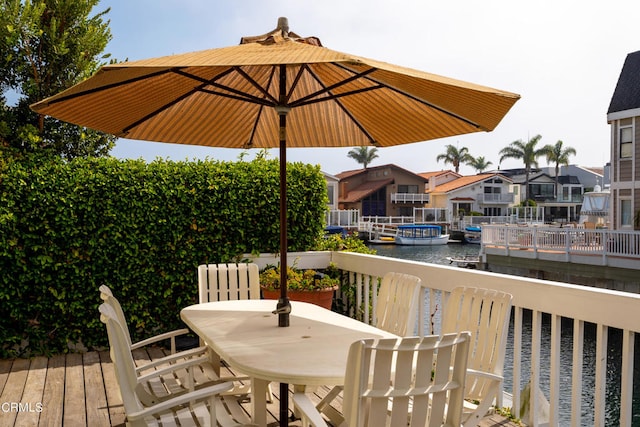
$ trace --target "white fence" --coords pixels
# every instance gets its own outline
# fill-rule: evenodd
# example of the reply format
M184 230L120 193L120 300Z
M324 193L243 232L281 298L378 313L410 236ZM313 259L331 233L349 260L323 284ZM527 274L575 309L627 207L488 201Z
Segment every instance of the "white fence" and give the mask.
M289 254L290 264L295 260L300 268L318 268L327 266L331 262L348 273L358 305L351 308L352 315L366 322L374 321L372 308L376 303L374 290L379 278L391 271L399 271L421 277L424 291L419 324L421 333L437 333L442 315L442 301L455 286L465 285L502 290L513 295L513 328L508 344L509 363L505 367L505 372L511 374L513 387L504 390L512 395L514 402L519 402L522 388L529 380L533 390L541 388L550 404L548 420L536 415L531 420L523 420L530 426L584 425L605 426L605 420L608 425L632 426L640 423L639 415L633 413L634 366L636 333L640 332L640 295L453 267L377 256L342 252L323 252L306 254ZM585 326L596 330L595 356L591 359L585 359ZM620 353L617 378L608 370L607 357L613 350ZM608 341L609 331L619 331L621 335L621 348L614 348ZM531 394L532 414L539 414L536 410L543 404L537 394ZM255 261L262 265L277 262L277 258L264 257ZM606 414L607 402L614 402L619 410ZM549 343L548 358L540 356L543 343ZM583 370L585 366L593 367L594 376L584 377ZM511 408L514 415L520 417L519 404ZM530 330L522 328L528 318L532 319ZM585 406L594 409L588 417L583 414ZM560 326L563 322L572 325L570 332ZM570 396L567 403L560 404L562 396ZM569 353L561 343L571 342ZM569 369L563 362L567 359L571 361Z
M483 254L505 255L528 258L545 259L566 262L593 264L624 268L637 268L640 260L640 233L632 231L622 231L602 229L564 228L540 226L531 227L500 225L482 225L482 240Z

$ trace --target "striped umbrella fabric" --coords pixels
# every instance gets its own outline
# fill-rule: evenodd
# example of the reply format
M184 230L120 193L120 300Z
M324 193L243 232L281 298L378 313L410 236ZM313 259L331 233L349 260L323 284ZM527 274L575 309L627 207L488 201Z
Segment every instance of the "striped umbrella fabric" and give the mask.
M323 47L317 38L302 38L280 28L263 36L245 38L240 45L104 66L94 76L63 92L33 105L35 111L65 121L130 139L233 148L266 148L279 146L279 135L277 105L287 109L287 147L349 147L367 145L384 147L494 129L517 100L520 95L336 51Z

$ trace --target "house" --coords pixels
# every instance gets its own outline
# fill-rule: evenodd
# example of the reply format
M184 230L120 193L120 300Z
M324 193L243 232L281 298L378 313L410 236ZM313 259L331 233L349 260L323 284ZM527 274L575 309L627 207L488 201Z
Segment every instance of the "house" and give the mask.
M602 188L608 187L609 185L608 165L601 167L585 167L573 164L571 165L561 165L559 169L559 176L572 176L577 177L578 181L583 185L584 192L591 191L598 185ZM540 170L550 176L555 176L555 166L540 167Z
M640 64L640 50L627 55L607 112L607 120L611 128L611 182L610 186L611 196L610 205L611 209L610 220L613 229L634 229L634 218L640 210Z
M339 180L339 209L356 209L360 211L362 216L413 216L413 209L417 207L424 207L429 195L425 194L427 179L407 170L392 164L342 172L336 175Z
M465 214L473 211L481 213L486 216L500 216L507 215L507 208L514 204L515 198L513 180L499 173L484 173L470 176L461 176L456 179L447 181L433 188L427 190L429 201L426 207L447 209L455 215Z

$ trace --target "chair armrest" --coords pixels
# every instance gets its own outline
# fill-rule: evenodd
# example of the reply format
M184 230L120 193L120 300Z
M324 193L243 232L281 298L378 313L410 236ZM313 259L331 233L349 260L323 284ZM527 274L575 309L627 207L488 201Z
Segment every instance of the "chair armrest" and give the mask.
M140 375L137 380L139 384L149 380L152 378L168 374L173 372L179 369L184 369L188 371L194 366L202 365L204 363L209 363L208 357L198 357L187 360L181 363L169 365L163 368L156 370L144 375Z
M128 421L136 421L150 415L169 410L175 407L209 399L232 389L234 385L230 382L225 382L190 392L182 394L171 399L161 402L137 412L127 414Z
M314 427L328 427L328 425L316 408L313 402L309 398L306 394L299 392L293 394L293 401L295 408L299 410L301 419L306 420Z
M479 377L495 381L500 383L503 382L503 376L498 375L491 373L483 371L480 371L472 369L467 369L467 375Z
M189 359L196 357L208 356L207 353L208 349L204 346L168 355L162 358L156 359L145 364L140 366L136 367L136 371L138 374L143 371L163 365L168 364L173 364L173 366L178 366L178 364Z
M132 350L140 348L163 340L170 339L175 339L175 337L189 333L189 329L183 328L184 329L173 330L175 331L166 332L144 340L135 343L130 346Z

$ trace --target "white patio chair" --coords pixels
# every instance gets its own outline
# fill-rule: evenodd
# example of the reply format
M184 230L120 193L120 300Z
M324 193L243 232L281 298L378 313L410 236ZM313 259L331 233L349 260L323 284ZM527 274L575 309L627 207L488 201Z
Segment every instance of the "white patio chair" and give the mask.
M465 332L460 334L450 334L442 336L406 337L407 338L356 341L350 348L345 375L343 407L345 421L342 425L347 427L432 426L459 427L461 423L464 385L468 355L469 334ZM303 393L294 393L293 399L295 408L301 416L302 426L324 427L328 425L309 397Z
M396 272L389 272L383 277L377 294L376 317L376 327L400 336L414 335L414 331L416 319L421 286L421 279L415 276ZM318 410L327 416L337 425L343 421L343 415L330 405L343 389L339 386L334 386L317 405Z
M211 363L208 348L204 346L183 351L176 352L175 345L175 337L188 333L189 329L179 329L152 337L136 343L132 343L125 315L120 303L108 286L103 285L99 288L101 298L105 304L111 307L119 323L123 328L124 339L130 352L151 345L156 344L169 338L172 339L172 351L170 355L137 365L135 370L140 379L140 389L139 397L145 405L150 405L170 398L178 394L207 386L222 381L245 381L247 385L238 383L232 393L244 396L248 393L248 378L238 377L220 377L220 369ZM151 375L144 373L154 370L161 370L167 367L169 364L171 368L166 375Z
M493 405L502 405L504 359L512 302L512 295L500 291L469 287L457 287L450 294L444 307L442 329L443 334L465 331L471 332L467 377L465 389L465 405L463 417L465 427L476 426Z
M204 303L218 301L253 299L261 299L260 289L259 266L254 263L220 263L218 264L205 264L199 265L197 274L198 278L199 303ZM211 353L211 360L219 373L221 361L218 355ZM267 399L269 402L273 401L270 383L267 389Z
M162 402L154 402L149 405L144 403L144 398L140 396L141 379L137 372L126 336L126 327L121 324L115 311L111 305L104 303L99 308L101 321L106 325L110 346L110 354L114 365L114 369L121 393L127 421L127 425L135 427L144 426L184 425L233 426L242 426L249 425L250 420L240 405L236 396L228 395L224 396L220 395L233 389L233 382L224 382L204 388L184 393ZM164 369L152 372L147 377L166 375L174 366L169 366ZM194 358L191 365L195 367L200 361ZM186 368L184 363L180 369Z

